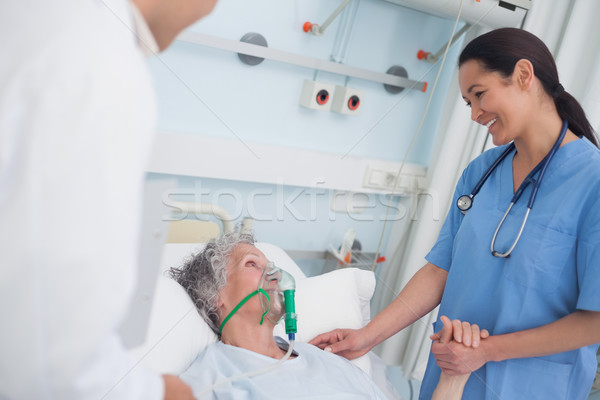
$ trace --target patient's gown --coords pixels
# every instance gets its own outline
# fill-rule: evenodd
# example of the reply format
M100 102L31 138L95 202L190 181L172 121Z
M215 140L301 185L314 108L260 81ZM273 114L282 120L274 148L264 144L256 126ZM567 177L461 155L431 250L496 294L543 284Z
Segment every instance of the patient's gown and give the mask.
M201 397L199 395L215 383L229 377L260 368L276 362L276 360L248 350L217 342L207 347L180 377L193 388L198 400L213 399L387 399L375 384L361 369L339 356L323 351L316 347L306 343L296 342L293 348L298 357L288 360L274 370L258 376L238 380L218 388L211 393ZM276 338L280 347L287 349L287 343L280 338Z

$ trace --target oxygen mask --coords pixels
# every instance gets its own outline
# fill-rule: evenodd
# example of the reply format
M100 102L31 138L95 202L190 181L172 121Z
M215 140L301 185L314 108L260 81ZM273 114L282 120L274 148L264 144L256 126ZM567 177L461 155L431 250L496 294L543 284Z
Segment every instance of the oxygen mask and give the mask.
M258 295L263 313L260 320L261 326L266 318L275 325L285 316L285 329L291 341L293 340L297 331L295 307L295 280L289 273L275 266L274 263L269 261L264 268L257 290L251 293L243 299L238 304L229 314L224 320L220 328L221 332L229 319L251 298L255 295Z
M268 262L263 271L258 290L263 313L273 324L277 324L285 316L285 330L290 340L294 340L297 329L295 307L295 280L289 273L275 266L273 262Z
M289 344L286 354L275 363L268 364L267 366L224 379L216 383L196 397L200 398L214 390L216 388L238 379L260 375L273 370L277 368L290 357L293 351L295 340L295 333L297 332L295 306L295 280L289 273L277 267L271 262L267 262L262 274L257 290L254 291L241 300L238 304L227 316L222 323L220 329L221 333L227 321L250 299L254 296L258 295L263 312L259 323L262 325L265 317L275 325L285 316L285 329L289 339Z

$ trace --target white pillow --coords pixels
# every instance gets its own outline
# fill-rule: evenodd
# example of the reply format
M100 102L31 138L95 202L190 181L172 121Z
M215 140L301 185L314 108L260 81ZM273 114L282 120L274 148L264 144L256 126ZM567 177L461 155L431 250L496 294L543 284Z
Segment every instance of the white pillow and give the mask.
M173 267L180 267L190 257L203 249L204 244L184 243L168 243L163 248L159 272L156 285L145 343L129 351L136 360L141 360L144 365L160 373L179 374L187 369L196 357L207 345L216 341L216 336L196 311L195 306L183 287L167 276L167 271Z
M361 270L357 268L343 268L318 276L302 279L296 281L296 312L298 316L298 332L296 336L296 340L305 342L309 341L319 334L338 328L348 328L355 329L363 327L370 319L370 302L375 286L374 274L370 271ZM285 337L284 324L280 323L276 328L276 334Z
M359 329L370 321L370 301L374 291L376 283L374 273L356 268L344 268L321 275L296 281L296 312L298 317L296 340L306 342L318 335L337 328ZM371 375L371 361L366 355L351 361L369 375ZM275 329L274 334L286 338L283 321Z
M345 268L315 277L306 278L299 268L283 250L270 244L261 243L256 246L278 266L296 276L296 311L298 315L298 332L296 337L297 341L308 341L318 334L337 328L360 328L368 322L370 317L370 302L375 286L375 280L373 272L350 268ZM158 280L145 344L132 350L131 354L145 365L161 373L181 374L204 348L218 339L196 311L194 305L185 291L178 283L161 273ZM201 246L186 244L167 244L163 252L161 271L165 271L170 267L179 266L193 253L200 250ZM370 364L365 356L354 362L370 374ZM286 337L282 323L275 328L275 335Z
M266 258L274 263L278 267L286 271L292 275L296 281L297 280L307 277L298 266L286 252L280 248L272 244L263 242L257 242L254 246L265 254Z
M145 343L129 351L136 360L141 360L144 365L162 374L179 374L187 369L199 353L209 344L217 341L217 337L199 315L192 301L182 286L172 279L165 276L159 276L157 281L156 290Z

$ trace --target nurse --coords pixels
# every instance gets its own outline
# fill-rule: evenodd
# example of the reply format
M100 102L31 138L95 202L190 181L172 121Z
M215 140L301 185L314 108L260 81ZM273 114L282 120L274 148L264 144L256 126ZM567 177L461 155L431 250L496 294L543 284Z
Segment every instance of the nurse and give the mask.
M474 349L453 341L447 344L434 339L427 369L421 388L420 399L429 399L442 371L448 375L458 375L473 371L464 389L464 399L586 399L596 372L596 352L600 338L600 153L594 133L580 105L561 85L552 55L542 41L525 30L506 28L486 33L468 44L459 57L459 86L473 120L487 126L496 146L469 163L457 185L452 206L434 247L426 257L428 263L418 271L394 301L365 327L356 331L338 330L316 337L313 343L349 358L357 357L413 322L440 304L439 315L448 315L458 329L465 320L486 329L492 334ZM473 198L471 207L463 213L455 204L463 194ZM494 168L490 168L511 143L515 145ZM488 170L489 175L478 191L474 189ZM434 328L438 332L443 325L438 318Z

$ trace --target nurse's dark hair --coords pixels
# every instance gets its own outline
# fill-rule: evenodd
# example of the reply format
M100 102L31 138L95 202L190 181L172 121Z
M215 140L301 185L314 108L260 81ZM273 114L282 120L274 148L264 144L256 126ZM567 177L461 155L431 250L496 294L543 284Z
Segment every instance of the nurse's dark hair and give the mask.
M546 93L553 98L560 118L568 120L570 129L578 136L584 136L598 147L598 139L579 102L560 85L556 64L550 51L544 43L536 36L524 30L515 28L500 28L482 35L469 42L460 55L458 63L459 67L469 60L477 60L486 71L497 72L506 78L511 76L518 61L522 59L527 59L532 63L535 76L540 80Z
M210 240L201 251L189 257L182 266L170 268L169 273L170 277L177 281L186 291L196 307L197 311L215 334L220 338L220 318L218 305L219 295L227 284L227 272L226 267L229 262L232 253L236 246L242 243L254 245L255 241L253 234L244 234L232 232Z

